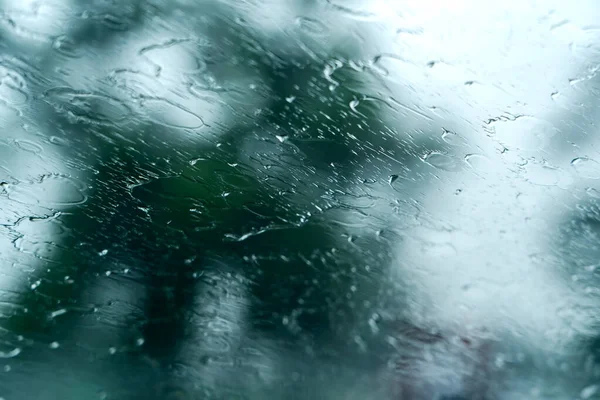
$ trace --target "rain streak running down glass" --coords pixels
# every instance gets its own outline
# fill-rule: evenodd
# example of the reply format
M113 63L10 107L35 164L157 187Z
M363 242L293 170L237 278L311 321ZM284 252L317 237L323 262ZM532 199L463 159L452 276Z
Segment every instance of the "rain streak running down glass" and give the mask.
M600 2L594 0L151 0L0 0L0 400L600 400Z

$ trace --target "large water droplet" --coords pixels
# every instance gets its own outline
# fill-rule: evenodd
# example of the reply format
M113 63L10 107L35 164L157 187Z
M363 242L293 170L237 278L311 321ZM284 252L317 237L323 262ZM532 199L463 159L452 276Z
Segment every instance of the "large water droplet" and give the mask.
M312 35L324 35L328 32L328 28L321 22L315 19L310 18L306 17L299 17L295 19L295 24L302 30Z
M461 168L459 164L456 159L448 155L442 153L436 152L431 152L423 157L423 161L441 170L452 172L459 171Z
M104 124L110 124L121 121L128 117L131 113L130 109L126 104L119 100L105 95L89 92L81 91L66 87L60 87L48 90L45 94L46 101L54 107L58 112L66 112L73 116L79 120L89 123Z
M150 120L159 124L174 128L195 129L202 127L205 124L201 118L190 111L186 110L183 106L176 104L164 99L155 98L153 99L144 100L142 104L147 111L148 117Z
M600 179L600 163L592 159L585 157L579 157L571 160L571 165L581 177L591 179Z
M327 3L347 17L353 19L363 21L375 21L381 19L383 15L383 12L375 12L375 7L369 7L370 3L360 0L327 0ZM373 4L377 3L378 5L382 2L374 2Z
M7 192L10 199L23 204L32 205L38 205L50 207L63 206L71 206L81 204L87 200L87 196L84 193L84 185L73 178L58 174L44 175L39 180L30 182L23 182L10 186Z
M597 393L598 393L600 389L600 385L595 384L593 385L588 386L581 391L580 396L582 400L586 400L589 399Z
M538 151L542 149L549 143L550 139L558 133L558 129L550 123L535 117L524 116L512 119L503 118L490 123L494 137L503 145L509 148L524 150L533 150Z
M6 352L0 351L0 359L4 359L11 358L18 356L21 352L21 349L19 348L15 348L11 350Z
M196 55L199 53L198 46L193 42L187 39L173 39L164 42L147 46L140 50L139 54L146 58L146 59L159 68L160 73L168 75L182 73L200 73L206 69L206 65L204 61Z
M57 37L52 44L52 48L57 52L63 56L67 58L78 58L82 56L83 52L72 39L64 35L60 35L62 36Z

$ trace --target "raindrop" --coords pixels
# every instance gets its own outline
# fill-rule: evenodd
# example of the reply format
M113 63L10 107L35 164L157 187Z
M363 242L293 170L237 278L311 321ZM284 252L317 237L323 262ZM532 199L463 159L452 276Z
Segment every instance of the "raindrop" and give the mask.
M206 63L201 59L196 56L198 50L192 41L188 39L172 39L162 43L150 45L140 50L139 54L158 67L161 73L185 73L189 74L203 72L206 68Z
M56 318L57 317L61 315L63 315L67 313L67 310L65 309L60 309L55 311L54 311L50 313L50 319Z
M599 391L600 387L600 385L590 385L585 388L581 391L580 396L582 400L590 399L593 396Z
M460 136L453 132L444 128L442 128L442 140L448 144L455 146L463 144L463 141L462 141Z
M423 161L433 166L438 169L451 172L455 172L460 170L460 166L454 158L442 153L436 152L431 152L423 157Z
M62 35L54 39L52 44L52 48L60 54L68 58L77 58L82 56L82 53L73 40L66 36Z
M467 154L464 159L467 164L472 168L476 170L482 170L487 168L491 166L490 160L485 156L480 154Z
M35 154L40 154L43 150L43 148L38 144L34 142L28 140L22 139L18 139L14 142L16 146L22 150Z
M600 191L599 191L596 189L591 187L587 187L589 188L586 188L586 192L589 196L593 198L600 199Z
M106 249L104 249L97 254L100 256L106 256L104 255L108 254L108 250Z
M11 74L3 76L1 75L2 71L0 67L0 99L4 100L7 104L15 106L24 104L28 101L28 96L24 89L26 85L20 76Z
M107 79L110 83L120 90L125 92L132 97L150 97L155 96L157 92L162 90L161 84L156 77L148 74L133 70L125 69L118 69L111 72Z
M423 67L413 63L396 54L381 54L374 57L372 61L372 70L379 75L396 84L405 84L412 81L421 81L424 77Z
M103 25L112 30L121 31L125 31L129 29L133 22L130 17L116 15L112 13L107 13L100 16L100 20Z
M568 182L567 176L565 176L564 171L544 161L545 162L530 162L525 166L526 174L526 179L533 184L543 186L554 186L559 184Z
M59 146L66 146L67 144L66 140L56 136L50 136L48 139L48 141L52 144Z
M600 179L600 163L592 159L585 157L579 157L571 160L571 165L581 177L591 179Z
M21 353L21 349L17 347L7 352L0 351L0 358L5 359L12 358L17 356Z
M58 174L44 175L39 180L31 182L22 182L16 185L12 185L8 191L8 197L13 200L23 204L31 205L54 206L71 206L83 204L87 201L87 197L83 192L83 184L72 178Z
M125 119L131 114L131 110L126 104L119 100L105 95L84 91L80 91L66 87L58 87L46 91L44 95L47 102L55 108L59 112L66 112L79 120L89 123L102 124L111 124Z
M287 135L276 135L276 137L278 140L278 141L282 143L288 140L289 138L289 136Z
M547 145L550 139L558 133L558 129L549 122L533 117L523 116L525 117L505 118L490 120L492 127L491 132L501 144L509 148L538 151Z
M56 349L60 347L59 343L55 341L49 344L49 348L52 349Z
M328 32L328 28L324 24L317 20L306 17L299 17L295 19L295 24L302 30L312 35L323 35Z
M375 21L381 18L381 16L375 13L364 7L370 3L359 0L326 0L333 8L342 13L347 17L353 19L363 21Z
M205 125L201 118L182 106L160 98L155 98L142 101L142 105L147 111L148 116L150 120L158 124L173 128L196 129Z

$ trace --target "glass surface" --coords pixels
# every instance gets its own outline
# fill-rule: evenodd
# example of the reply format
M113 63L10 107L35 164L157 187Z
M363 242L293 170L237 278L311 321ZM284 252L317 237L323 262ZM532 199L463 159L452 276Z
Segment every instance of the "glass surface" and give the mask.
M596 0L561 1L387 0L0 0L0 400L156 399L441 400L600 399L600 3Z

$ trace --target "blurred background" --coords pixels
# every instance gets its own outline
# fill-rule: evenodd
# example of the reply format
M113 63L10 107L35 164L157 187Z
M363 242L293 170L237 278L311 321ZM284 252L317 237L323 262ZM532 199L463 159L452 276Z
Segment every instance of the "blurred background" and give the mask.
M600 139L598 135L600 79L600 4L595 0L563 1L379 0L0 0L0 400L45 399L310 399L437 400L600 399Z

